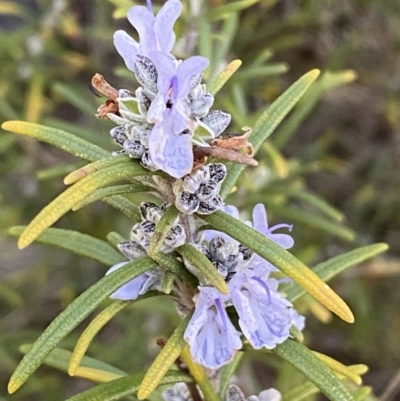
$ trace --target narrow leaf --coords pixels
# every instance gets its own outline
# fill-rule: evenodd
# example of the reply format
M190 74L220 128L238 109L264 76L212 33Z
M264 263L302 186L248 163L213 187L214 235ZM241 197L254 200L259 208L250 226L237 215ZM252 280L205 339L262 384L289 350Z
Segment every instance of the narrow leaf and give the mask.
M164 346L146 373L141 384L136 397L141 400L148 398L153 391L158 387L169 369L174 363L181 353L186 344L183 338L184 332L191 318L192 314L189 314L182 320Z
M124 284L148 270L156 266L156 263L148 257L142 257L130 262L121 268L102 278L72 302L47 328L33 345L31 349L18 366L12 376L9 383L8 388L9 393L14 393L29 377L40 365L47 356L66 335L67 335L84 319L106 298L114 292Z
M52 245L62 248L82 256L95 260L108 266L114 265L120 262L124 259L120 252L113 248L111 245L104 241L82 233L70 230L55 228L48 228L36 238L36 242ZM26 226L17 226L9 228L9 235L18 236L25 230Z
M46 358L43 362L44 364L52 367L66 373L68 372L68 368L72 354L71 352L63 349L58 348L54 348ZM120 376L125 376L126 372L106 363L90 357L84 356L81 362L81 367L94 369ZM26 354L32 349L32 344L25 344L20 347L20 351L24 354Z
M328 356L315 351L312 351L314 355L318 358L328 366L335 372L338 373L352 381L356 384L358 385L362 384L362 380L361 376L352 372L349 368L338 361Z
M135 374L117 379L111 382L105 383L78 394L65 401L116 401L136 393L141 382L143 381L144 374ZM176 371L170 371L164 376L159 385L172 385L180 382L189 383L193 381L190 375Z
M254 148L255 152L259 149L263 142L268 138L283 119L291 110L306 92L310 86L316 79L320 73L319 70L313 70L303 76L287 90L265 111L257 121L253 128L253 132L249 139ZM244 169L244 166L228 162L228 173L222 185L220 193L221 197L226 197L228 195L235 184L238 177Z
M189 345L186 345L181 353L181 357L187 366L190 373L201 390L205 400L210 401L220 401L219 397L207 374L202 366L193 361L190 351Z
M220 90L231 77L240 67L242 65L242 61L238 59L234 60L230 63L216 76L209 82L207 84L207 90L214 96Z
M313 383L332 401L355 401L347 389L343 384L334 374L331 369L316 357L308 348L301 344L292 340L288 340L283 343L277 345L273 351L293 366Z
M87 197L81 202L73 207L73 212L88 205L99 200L102 200L111 196L144 192L154 191L154 189L148 186L143 185L139 183L132 183L130 184L114 186L109 187L100 189L96 191Z
M127 239L123 236L120 234L116 232L111 232L107 235L107 239L110 244L115 248L117 248L118 244L121 242L127 241Z
M116 301L96 316L84 331L81 335L74 349L70 362L68 369L68 373L70 376L74 376L89 346L93 339L102 328L118 313L128 305L132 303L131 301Z
M64 179L64 185L70 185L91 174L95 172L121 163L125 163L131 159L126 155L112 156L108 155L109 157L96 161L81 167L67 175Z
M160 253L163 244L172 227L176 221L179 215L179 213L175 206L171 205L165 212L158 223L149 245L149 254L152 258Z
M7 121L2 124L3 129L14 133L34 138L40 141L48 143L57 147L80 158L90 161L99 160L110 156L110 152L83 139L62 130L33 123L18 121Z
M344 301L325 283L311 270L299 260L270 239L231 216L223 212L219 211L207 216L201 216L201 218L219 230L224 232L251 249L263 258L271 263L290 277L301 286L326 307L344 320L350 323L354 321L354 317L351 311Z
M103 199L104 202L110 205L124 214L135 222L140 222L141 218L138 206L136 204L122 196L118 195L114 195Z
M75 376L78 377L101 383L112 381L121 377L125 376L126 375L121 375L104 371L102 370L84 367L78 367L75 373Z
M206 16L210 21L214 21L226 18L230 14L248 8L261 0L239 0L222 5L218 7L214 7Z
M313 269L314 273L320 277L325 282L336 276L348 268L361 263L387 250L388 249L388 245L384 243L379 243L359 248L354 250L332 258L315 266ZM296 283L291 283L289 284L285 284L280 287L282 292L286 294L287 299L293 302L303 295L304 295L306 291Z
M176 249L180 254L192 264L196 266L199 271L209 283L217 289L223 294L228 294L228 288L224 279L218 272L214 265L210 261L207 257L190 244L186 244Z
M55 222L75 205L99 188L109 185L117 181L131 178L134 176L151 174L152 173L138 164L129 161L125 164L119 164L96 172L81 180L71 187L66 190L48 205L35 217L22 234L19 240L18 245L20 249L27 247L31 243L47 228Z

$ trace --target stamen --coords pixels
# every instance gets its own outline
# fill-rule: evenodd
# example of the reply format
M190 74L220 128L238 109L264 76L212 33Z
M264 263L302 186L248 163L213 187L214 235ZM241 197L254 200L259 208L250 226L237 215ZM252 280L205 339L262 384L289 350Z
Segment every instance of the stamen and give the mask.
M286 228L290 231L292 231L293 227L293 225L285 224L278 224L270 228L267 232L269 234L273 233L276 230L282 228Z
M271 294L268 286L265 282L258 277L254 276L253 275L252 279L259 283L265 290L267 295L268 303L269 304L273 303L272 302Z
M220 315L223 326L224 331L227 331L228 329L225 313L224 309L222 306L221 302L219 298L218 298L214 300L218 311Z
M147 0L147 6L150 12L154 14L152 2L151 0Z

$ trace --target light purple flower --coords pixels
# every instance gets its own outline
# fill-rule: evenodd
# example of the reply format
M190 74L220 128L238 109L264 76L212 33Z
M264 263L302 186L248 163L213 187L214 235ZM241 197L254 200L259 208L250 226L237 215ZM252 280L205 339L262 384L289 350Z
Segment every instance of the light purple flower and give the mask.
M239 333L230 321L224 306L227 296L222 295L219 291L211 287L199 287L200 292L197 301L195 311L184 334L184 338L190 347L191 353L195 361L200 364L209 368L215 369L230 362L233 358L237 350L242 347Z
M182 3L178 0L168 0L160 10L155 17L149 0L148 3L149 7L139 6L132 7L128 12L128 20L137 31L139 35L140 43L136 42L132 37L122 30L115 32L114 37L114 43L118 52L124 60L127 67L133 72L137 54L148 57L151 51L159 51L169 53L172 49L175 42L175 35L173 31L173 27L182 10Z
M284 224L280 224L273 226L269 228L267 220L267 215L263 204L257 204L253 210L253 228L263 234L276 243L285 249L289 249L293 246L294 242L293 238L289 234L285 234L279 233L275 234L274 231L281 228L287 228L290 232L292 229L292 225Z
M155 276L150 272L146 272L141 274L122 286L109 297L113 299L124 300L135 300L138 296L143 294L148 291L151 286L155 283ZM129 262L121 262L111 267L106 273L107 275L120 268L127 264Z
M191 172L193 165L193 155L191 137L195 128L194 123L190 116L190 112L188 100L188 95L191 89L192 78L200 74L208 65L209 61L205 58L200 56L193 56L178 64L170 55L160 52L151 52L150 57L157 70L157 94L150 106L146 117L149 123L155 124L149 136L149 149L151 158L158 167L175 178L179 178Z
M264 347L270 349L283 342L289 337L289 330L293 324L301 330L304 325L304 318L300 318L293 309L293 305L278 292L279 281L272 278L265 278L268 273L261 265L254 269L249 268L241 270L235 274L229 283L230 296L233 304L239 316L239 325L243 333L253 347L257 349Z

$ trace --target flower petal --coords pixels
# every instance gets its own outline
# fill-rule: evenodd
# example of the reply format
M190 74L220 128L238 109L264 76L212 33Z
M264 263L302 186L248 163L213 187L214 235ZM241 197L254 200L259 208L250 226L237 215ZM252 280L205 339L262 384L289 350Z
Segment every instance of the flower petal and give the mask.
M142 55L147 57L150 51L157 50L157 42L155 33L154 28L155 18L148 8L143 6L135 6L130 8L127 15L129 21L136 30L138 31L140 40L140 46L139 53Z
M158 13L156 17L154 26L158 44L158 49L163 52L168 53L171 51L175 42L175 35L173 31L173 27L182 10L182 3L178 0L169 0L163 6Z
M128 69L132 71L134 70L134 66L139 46L139 45L132 37L122 30L119 30L114 33L114 44L118 52L123 59Z
M176 178L180 178L187 174L189 174L193 166L193 155L191 138L191 134L187 134L173 135L171 128L171 118L166 114L170 114L170 110L166 110L164 114L164 118L162 122L155 124L149 136L149 150L152 161L162 170Z
M202 72L209 65L209 61L207 58L200 56L192 56L182 62L178 65L176 74L178 81L178 93L176 94L176 98L185 98L189 94L191 81L192 77Z
M109 297L113 299L126 300L134 300L140 295L141 291L149 277L146 273L143 273L122 286ZM127 264L129 262L122 262L115 265L109 269L106 273L107 275L120 268Z

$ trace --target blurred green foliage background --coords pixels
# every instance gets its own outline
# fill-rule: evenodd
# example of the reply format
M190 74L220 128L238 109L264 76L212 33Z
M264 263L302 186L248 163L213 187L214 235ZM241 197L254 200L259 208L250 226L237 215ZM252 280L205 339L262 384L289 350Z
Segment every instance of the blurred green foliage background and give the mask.
M211 64L204 78L210 78L236 57L244 64L218 95L215 106L232 113L233 121L230 132L239 132L242 126L251 126L259 114L296 79L313 68L321 68L323 75L257 155L260 168L246 170L229 202L248 212L258 201L266 204L270 221L294 223L295 255L310 265L361 245L384 241L390 245L390 251L382 257L347 272L333 283L335 290L349 303L356 315L356 323L350 326L336 319L309 298L303 298L297 306L307 314L306 344L347 364L364 363L371 366L364 383L372 386L376 396L382 395L400 366L400 156L400 3L395 0L241 0L186 0L183 17L178 21L176 53L180 58L199 53L210 58ZM20 119L61 128L111 150L117 150L108 134L111 124L96 119L93 114L101 101L88 90L91 77L98 71L115 87L135 89L136 82L113 47L112 34L117 29L133 30L125 19L126 11L136 3L130 0L12 0L0 2L0 121ZM47 246L35 245L18 252L15 239L7 235L10 226L28 223L47 203L63 190L62 177L81 165L79 161L50 146L0 131L0 227L4 235L0 239L1 270L0 275L0 400L61 400L92 385L87 381L70 377L49 367L42 367L19 392L11 396L6 394L6 383L21 357L19 345L33 342L55 316L78 295L105 274L106 267ZM179 320L172 302L146 300L123 311L102 331L89 350L89 354L131 372L149 365L157 352L156 338L168 336ZM61 219L57 226L77 230L104 239L110 230L128 235L132 222L106 204L96 203ZM284 391L302 379L282 362L272 358L261 360L248 358L240 369L240 381L247 395L273 385ZM79 327L62 345L71 351L83 327ZM395 400L400 385L385 394L384 401Z

